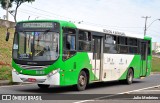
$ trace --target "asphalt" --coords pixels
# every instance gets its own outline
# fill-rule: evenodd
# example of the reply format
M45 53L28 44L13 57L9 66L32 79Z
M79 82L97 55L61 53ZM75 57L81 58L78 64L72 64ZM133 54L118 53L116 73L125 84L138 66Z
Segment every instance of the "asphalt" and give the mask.
M25 85L26 83L14 83L9 80L0 80L0 86L11 85ZM150 74L160 74L160 72L153 72ZM27 84L28 84L29 83L27 83Z
M85 91L80 91L82 92L76 91L71 87L73 86L65 87L56 87L52 86L48 89L44 90L39 89L35 84L18 85L8 86L1 86L0 89L0 93L3 94L14 94L21 95L25 94L32 95L40 95L44 96L51 97L52 100L48 101L45 100L41 101L32 101L34 103L117 103L136 103L159 103L160 101L158 100L127 100L113 99L111 100L107 98L109 97L113 97L120 94L136 94L134 95L141 94L160 94L160 74L153 74L148 77L143 79L134 79L134 81L132 85L128 85L121 83L117 81L101 83L94 83L89 85ZM69 95L76 96L84 96L84 99L75 100L73 99L69 99L70 98ZM11 102L13 103L18 103L25 102L23 101L13 101ZM93 96L89 98L91 99L87 99L85 98L90 96L90 95ZM3 101L2 102L7 103L12 101ZM57 95L61 96L61 98L58 97L59 99L57 100ZM67 97L68 96L68 100L65 100L63 99ZM27 102L31 102L29 101L25 101L27 103ZM96 94L95 95L91 95L92 94Z

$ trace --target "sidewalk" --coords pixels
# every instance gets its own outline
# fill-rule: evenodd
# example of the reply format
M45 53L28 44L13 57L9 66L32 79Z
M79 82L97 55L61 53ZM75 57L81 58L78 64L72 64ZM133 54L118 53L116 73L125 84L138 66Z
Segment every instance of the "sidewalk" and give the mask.
M160 58L160 55L153 55L153 57L155 57Z
M11 84L10 83L10 81L8 80L0 80L0 86L7 85Z
M11 80L0 80L0 86L9 85L18 85L22 83L13 83L9 81Z
M151 74L160 74L160 72L151 72Z

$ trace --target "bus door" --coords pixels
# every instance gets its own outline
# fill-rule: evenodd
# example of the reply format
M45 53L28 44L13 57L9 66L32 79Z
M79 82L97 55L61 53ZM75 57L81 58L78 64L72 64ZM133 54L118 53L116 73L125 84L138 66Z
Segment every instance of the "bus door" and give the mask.
M101 65L101 56L102 52L101 54L102 42L102 37L98 36L93 36L92 40L93 38L93 65L92 63L93 68L94 69L92 69L94 74L95 74L94 80L100 80Z
M146 76L147 68L147 53L148 55L147 50L148 46L147 48L148 45L146 41L142 41L140 42L140 46L141 50L140 48L141 60L141 70L140 75L142 76Z

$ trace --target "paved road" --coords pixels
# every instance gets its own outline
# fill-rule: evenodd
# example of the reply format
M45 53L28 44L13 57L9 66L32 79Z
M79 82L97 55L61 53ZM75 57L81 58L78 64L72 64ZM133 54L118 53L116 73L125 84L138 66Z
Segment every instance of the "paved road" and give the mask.
M56 87L52 86L47 90L42 90L37 87L38 86L34 84L15 86L8 86L0 87L0 93L3 94L33 94L37 95L40 94L44 94L52 97L52 95L54 99L55 98L54 96L58 94L74 94L72 95L81 94L86 94L83 96L88 96L86 95L87 93L89 97L89 94L106 94L104 96L113 95L120 93L122 93L130 91L136 92L133 90L144 90L141 88L146 88L155 86L160 85L160 74L155 74L143 79L135 79L132 85L126 85L122 83L120 83L116 81L113 82L97 83L90 84L87 89L87 90L79 92L74 90L72 86L66 87ZM49 102L55 103L53 102L59 103L63 102L64 103L71 103L75 102L80 103L84 102L87 103L98 103L96 102L102 103L106 103L106 101L115 102L122 103L120 102L124 103L124 101L118 100L99 100L99 99L95 101L74 100L66 100L42 101L33 101L33 103L51 103ZM93 97L89 99L103 97L101 96L103 95L92 95ZM158 101L156 100L154 101L152 101L152 102L157 103ZM17 102L17 101L14 103L18 103L21 101ZM62 98L64 98L63 96L67 96L65 95L62 96ZM145 101L145 102L149 102L151 101ZM128 101L126 100L125 100L126 103ZM29 103L29 101L25 101L27 102ZM143 91L142 93L139 94L143 94ZM138 101L137 99L135 102ZM160 95L160 90L159 93ZM154 92L153 90L152 92ZM143 102L144 103L144 101Z

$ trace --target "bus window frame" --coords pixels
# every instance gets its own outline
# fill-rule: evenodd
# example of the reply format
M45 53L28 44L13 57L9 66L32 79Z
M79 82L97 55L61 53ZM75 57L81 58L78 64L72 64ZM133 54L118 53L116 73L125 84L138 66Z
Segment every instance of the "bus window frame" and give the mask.
M87 30L82 29L78 29L77 32L77 48L78 52L92 52L92 42L93 44L92 40L93 36L92 38L92 32ZM90 33L90 38L91 40L90 41L82 40L79 39L79 32L81 31ZM84 50L80 50L79 47L79 41L82 42L89 42L91 48L89 48L91 49L86 51Z
M105 39L106 37L105 36L108 35L115 36L116 38L116 43L114 44L116 47L117 53L110 53L108 52L108 54L120 54L133 55L140 55L140 53L139 49L140 49L139 45L139 41L140 39L132 37L123 36L119 35L105 34L105 35L103 39L104 39L104 40L103 44L104 43L103 47L105 50L105 44L107 44L111 45L113 44L105 43ZM128 43L130 38L132 39L136 39L137 45L136 46L132 45L128 45L130 44ZM127 48L127 52L125 53L121 53L120 50L120 46L126 46ZM118 39L122 37L126 38L125 39L125 44L119 44L119 40ZM133 53L129 52L129 49L133 47L133 48L137 48L137 52ZM107 53L107 52L104 51L104 53Z
M118 36L117 35L105 34L103 40L104 38L103 42L104 46L103 44L103 53L112 54L119 54L118 49L118 45L117 44L118 40ZM111 45L115 45L116 47L116 53L105 52L104 49L105 51L105 44ZM106 35L108 35L112 36L116 38L116 41L115 39L116 43L115 44L107 43L105 43L106 37Z
M62 45L62 60L65 61L73 57L77 54L77 30L74 28L66 27L62 27L62 42L63 40ZM75 37L75 50L67 50L66 47L66 40L67 38L66 37L69 35L74 35ZM68 29L72 29L76 32L73 34L69 34L66 32L63 31L67 30L68 32ZM72 54L68 56L70 57L63 56L66 55L65 51L66 53L67 51L67 54L70 54L70 52L75 52ZM64 39L65 38L65 41ZM65 43L64 44L64 42L65 42ZM67 58L64 58L65 57Z

